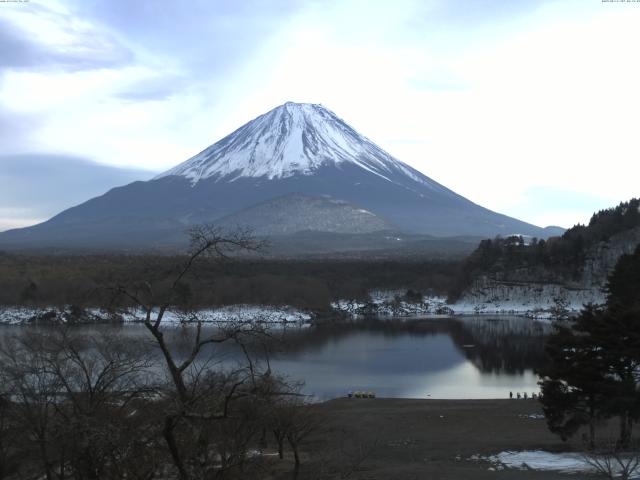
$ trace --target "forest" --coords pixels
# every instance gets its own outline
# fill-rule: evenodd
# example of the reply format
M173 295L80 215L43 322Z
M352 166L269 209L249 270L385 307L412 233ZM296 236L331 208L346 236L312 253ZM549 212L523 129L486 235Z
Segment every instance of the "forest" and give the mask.
M194 268L193 273L185 282L185 291L194 307L206 307L236 304L291 305L295 307L314 310L326 310L332 300L342 298L358 300L366 299L371 289L410 289L424 293L442 294L448 290L457 276L459 262L454 260L375 261L353 260L307 260L235 259L226 262L219 259L204 259ZM185 258L177 256L104 255L32 256L5 253L0 255L0 305L52 306L72 305L83 306L100 306L111 302L109 286L115 284L148 282L160 288Z
M475 278L482 274L498 276L506 272L522 269L533 272L540 281L552 281L576 279L580 277L588 250L599 242L606 241L615 235L640 226L640 199L632 199L612 208L599 211L593 215L587 225L579 224L569 229L560 237L552 237L547 240L534 238L529 239L519 236L499 237L483 240L472 254L464 260L459 270L460 274L449 293L449 298L454 301L471 282Z

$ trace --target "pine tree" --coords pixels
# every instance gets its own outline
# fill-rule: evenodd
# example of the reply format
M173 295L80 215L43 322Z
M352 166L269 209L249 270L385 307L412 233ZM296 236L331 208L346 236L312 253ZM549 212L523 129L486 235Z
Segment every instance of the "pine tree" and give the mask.
M546 351L548 359L547 365L539 371L543 409L550 431L557 434L564 440L570 438L583 426L589 426L589 444L593 448L595 440L595 426L598 420L606 417L609 412L606 408L606 393L610 387L604 372L603 358L599 349L588 332L589 325L604 314L602 308L588 304L578 317L568 322L557 322L555 333L547 340Z
M555 333L548 339L546 350L549 362L540 370L543 407L549 429L564 439L571 437L583 426L589 426L590 445L594 444L596 421L602 418L618 417L620 421L619 447L626 448L631 442L633 423L640 420L640 245L632 255L625 255L621 257L609 279L606 305L602 307L587 305L577 318L557 324Z
M608 369L607 374L615 386L610 396L609 409L620 418L620 443L624 448L630 444L633 424L640 419L640 245L632 255L622 255L609 279L607 287L607 313L603 321L594 324L594 335L598 337L601 347L608 357L607 365Z

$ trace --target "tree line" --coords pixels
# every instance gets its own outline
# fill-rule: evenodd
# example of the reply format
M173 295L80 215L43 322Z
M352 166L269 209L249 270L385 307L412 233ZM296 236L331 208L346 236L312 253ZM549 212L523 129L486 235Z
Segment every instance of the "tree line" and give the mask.
M462 263L459 275L449 291L449 299L456 300L473 280L481 275L488 275L499 278L510 274L515 271L526 272L537 281L550 281L554 282L578 279L581 275L587 253L592 246L602 241L606 241L615 235L640 226L640 199L632 199L615 207L597 212L591 218L588 225L577 225L569 229L560 237L552 237L547 240L534 238L526 239L521 236L498 237L481 241L477 248Z
M454 260L426 260L404 261L382 260L308 260L248 259L236 258L231 262L206 257L193 266L192 274L182 282L183 293L194 307L211 307L236 304L290 305L300 308L316 310L326 309L334 299L367 300L371 289L411 289L417 292L443 294L449 289L457 275L459 262ZM124 255L29 256L0 253L0 305L21 305L39 307L74 305L80 307L97 307L116 300L126 304L131 302L124 298L113 299L108 290L109 285L148 282L157 289L168 288L167 279L176 274L175 265L181 264L185 257L174 256Z

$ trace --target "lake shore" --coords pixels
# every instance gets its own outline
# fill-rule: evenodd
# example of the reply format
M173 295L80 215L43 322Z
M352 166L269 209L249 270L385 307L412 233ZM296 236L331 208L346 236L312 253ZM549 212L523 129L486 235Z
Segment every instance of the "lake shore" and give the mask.
M514 302L504 304L483 302L463 302L449 303L444 296L423 296L418 299L407 299L405 290L370 291L371 301L340 300L334 301L323 310L310 310L283 304L274 305L266 304L234 304L219 306L204 307L189 313L196 313L201 322L208 323L235 321L258 321L272 323L286 323L309 324L378 317L383 318L418 318L423 317L444 318L458 316L519 316L539 320L550 320L555 318L554 303L551 297L534 301L521 298ZM81 324L118 322L123 323L143 322L145 315L141 310L131 309L114 312L105 310L96 306L89 307L47 305L35 306L19 305L0 305L0 324L17 325L32 323L64 324L68 323ZM179 324L185 320L178 310L168 309L163 320L166 324ZM566 304L566 314L576 314L582 307L582 303Z
M576 478L576 476L555 471L509 468L494 461L488 461L490 457L506 451L538 451L559 452L580 451L579 439L566 443L548 431L539 402L535 400L437 400L376 398L372 399L339 398L322 403L318 407L325 418L322 427L304 448L310 459L303 478L314 478L311 473L323 467L315 464L319 451L333 462L339 462L341 457L347 469L350 459L358 456L356 452L367 452L351 478L382 479L387 478L400 479L545 479ZM580 478L589 477L583 473Z

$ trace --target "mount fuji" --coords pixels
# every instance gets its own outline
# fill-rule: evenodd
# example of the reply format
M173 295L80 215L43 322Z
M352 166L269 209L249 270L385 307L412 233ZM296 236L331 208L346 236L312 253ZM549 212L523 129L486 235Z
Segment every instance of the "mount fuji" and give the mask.
M390 155L322 105L288 102L258 117L186 161L146 182L136 182L117 188L65 211L38 225L0 233L0 246L40 247L137 248L180 246L186 241L185 230L198 223L217 223L227 226L238 225L254 227L257 234L281 236L300 233L319 232L341 235L388 232L435 237L492 237L496 235L524 234L543 238L559 233L561 229L544 229L486 209L464 198Z

